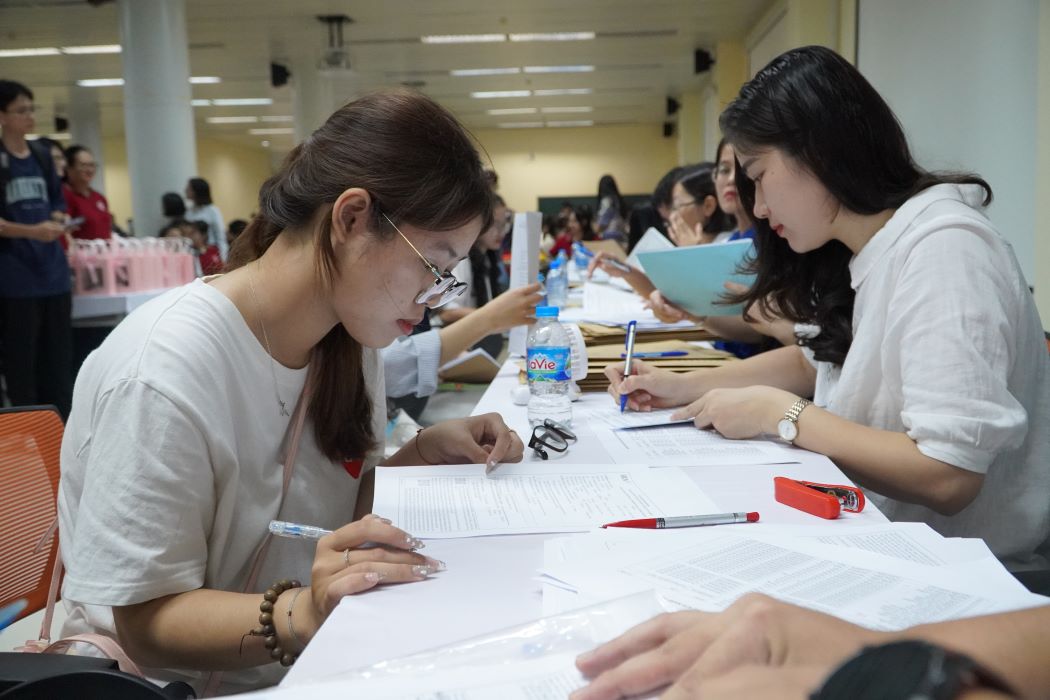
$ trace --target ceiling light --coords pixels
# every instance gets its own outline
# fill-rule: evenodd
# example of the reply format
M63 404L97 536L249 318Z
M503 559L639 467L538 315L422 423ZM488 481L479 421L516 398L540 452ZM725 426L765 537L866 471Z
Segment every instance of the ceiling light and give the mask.
M221 78L216 76L193 76L195 77L190 77L189 82L192 84L216 84L221 83Z
M261 117L261 122L281 122L285 123L294 121L294 117L285 115L265 115Z
M14 49L0 50L0 57L23 57L36 56L61 55L59 49L55 47L43 47L39 48L34 48Z
M541 111L546 114L552 114L585 113L593 112L593 107L585 106L579 106L577 107L571 106L565 107L544 107Z
M71 55L102 54L118 54L122 52L122 47L118 44L111 44L109 45L99 45L69 46L61 47L61 53Z
M593 120L580 120L578 121L547 121L547 127L589 127L594 125Z
M210 106L213 102L209 99L191 99L191 105L195 107L206 106Z
M509 90L505 91L488 91L472 92L470 93L471 97L480 99L493 98L529 97L532 93L528 90Z
M259 117L255 116L221 116L219 117L210 117L206 119L207 122L213 124L225 124L248 123L256 123L259 121Z
M289 135L294 133L294 128L257 128L255 129L250 129L248 134L257 135Z
M589 88L569 88L567 89L554 89L536 90L532 93L536 96L552 96L575 95L585 95L592 94L593 90Z
M537 112L537 108L533 107L527 107L523 108L490 109L486 112L490 115L507 115L530 114L534 114Z
M592 65L564 65L560 66L524 66L524 73L576 73L593 72L596 68Z
M77 80L76 85L83 87L99 87L122 86L125 81L121 78L104 79L91 79Z
M539 128L544 126L544 122L538 121L536 122L514 122L497 124L498 128L510 129L515 128Z
M211 104L215 106L264 106L271 105L274 101L270 98L226 98L222 99L212 99Z
M486 76L493 75L502 75L519 74L522 69L515 67L507 68L488 68L466 69L456 69L450 71L450 75L456 77Z
M261 142L261 146L267 148L271 145L269 140L264 140L262 141Z
M504 42L508 37L504 34L471 34L449 35L427 35L421 36L421 42L428 44L444 44Z
M567 32L545 33L521 33L509 35L510 41L517 42L548 41L563 41L586 40L593 40L596 36L595 32L589 31L587 32Z

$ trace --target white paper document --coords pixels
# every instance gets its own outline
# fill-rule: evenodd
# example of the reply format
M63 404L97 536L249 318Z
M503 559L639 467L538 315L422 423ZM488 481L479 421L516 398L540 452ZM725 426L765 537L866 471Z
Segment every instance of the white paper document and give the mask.
M621 430L609 429L596 431L609 439L609 451L615 461L626 463L641 463L659 466L711 466L745 464L773 464L796 463L800 460L790 450L767 440L732 440L724 438L713 431L697 429L688 422L668 427L656 427L632 430Z
M586 423L598 428L599 426L614 429L649 427L682 423L692 423L691 419L671 420L671 416L677 409L661 409L645 412L627 410L621 413L613 401L607 401L600 403L577 403L573 408L578 423Z
M662 250L668 250L675 247L674 243L654 227L650 227L639 240L632 250L631 254L627 257L627 263L644 271L644 267L639 260L638 254L644 252L650 252Z
M1028 593L993 559L942 567L922 566L858 550L784 537L774 542L748 535L743 525L658 533L595 533L587 537L608 537L629 540L612 552L544 567L543 574L588 596L612 597L654 588L669 604L715 612L724 609L746 592L757 591L875 629L894 630L918 624L1029 607L1046 603L1046 599Z
M511 249L510 290L531 284L537 280L542 217L539 212L520 212L515 214L512 234ZM509 331L508 349L510 354L524 356L526 352L527 326L515 326Z
M533 533L585 531L615 520L717 512L715 505L693 480L680 470L652 470L643 465L523 464L502 465L492 476L486 476L482 465L377 468L373 512L392 519L397 526L420 538L444 538Z

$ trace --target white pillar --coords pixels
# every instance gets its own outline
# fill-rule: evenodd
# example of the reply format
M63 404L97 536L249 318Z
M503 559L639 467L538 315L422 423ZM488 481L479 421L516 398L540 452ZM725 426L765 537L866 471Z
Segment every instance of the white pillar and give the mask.
M188 49L184 0L118 0L120 14L124 92L125 128L135 233L139 236L155 235L162 224L161 195L169 191L183 193L188 179L197 175L195 132L189 75Z
M301 143L326 120L332 110L327 108L330 101L328 81L321 76L316 65L308 57L293 62L291 82L294 90L293 106L295 137L296 143Z
M83 145L91 151L98 166L91 185L96 190L105 194L104 164L103 142L100 124L100 116L97 90L93 88L73 87L68 115L70 124L71 144Z

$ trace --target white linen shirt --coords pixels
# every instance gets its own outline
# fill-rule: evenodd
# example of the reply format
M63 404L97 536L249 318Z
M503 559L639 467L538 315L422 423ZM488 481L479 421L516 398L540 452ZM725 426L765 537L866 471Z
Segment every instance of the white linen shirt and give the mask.
M984 190L974 185L937 185L906 201L850 262L851 283L856 292L852 344L841 368L819 361L813 402L844 418L870 427L907 433L924 455L986 476L977 498L957 515L945 516L927 508L871 493L871 499L893 521L924 521L945 536L980 537L1011 569L1045 566L1050 524L1050 373L1042 326L1031 294L1010 246L979 210Z
M123 606L200 588L240 592L272 518L335 529L352 521L360 481L320 452L309 418L304 426L293 476L283 507L279 507L283 482L282 440L291 419L279 413L274 385L291 413L304 383L307 369L291 369L272 361L230 299L201 279L157 297L130 314L86 360L76 381L72 409L62 444L58 503L61 553L67 572L61 593L69 615L62 636L91 631L116 638L111 606ZM285 578L308 582L315 550L312 542L274 538L253 592L261 593L273 581ZM380 445L366 457L364 469L371 469L381 457L386 415L382 368L377 351L365 349L363 363L372 402L373 434ZM223 674L222 693L277 683L286 670L277 663ZM188 681L201 690L201 674L169 669L144 669L150 678ZM245 633L256 620L245 619Z

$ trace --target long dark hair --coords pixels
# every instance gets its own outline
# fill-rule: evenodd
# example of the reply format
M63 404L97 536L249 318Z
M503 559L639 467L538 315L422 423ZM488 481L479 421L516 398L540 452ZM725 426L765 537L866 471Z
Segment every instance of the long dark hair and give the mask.
M688 168L680 176L676 183L681 185L695 201L697 205L702 207L708 196L715 200L715 209L703 226L704 233L717 233L732 230L735 226L735 220L724 212L718 203L713 177L715 164L705 162Z
M626 203L619 190L617 183L612 175L606 174L599 179L596 211L601 211L601 201L606 197L610 198L614 207L619 213L622 218L626 218L627 214Z
M449 112L422 94L407 90L389 90L366 95L340 108L321 127L289 153L279 172L261 186L258 212L233 245L227 269L235 269L261 257L279 235L315 238L317 274L329 285L337 273L336 255L331 242L331 210L338 197L348 188L365 188L373 198L367 229L383 240L397 235L380 213L395 221L431 231L452 230L480 216L484 231L492 224L492 208L481 162L469 136ZM334 461L362 456L376 445L371 428L371 404L362 369L363 347L338 324L315 346L310 362L317 386L309 408L319 448Z
M161 199L162 205L163 215L172 219L183 219L186 213L185 203L182 196L174 192L168 192L163 194Z
M739 156L777 148L815 176L843 208L865 216L896 208L923 190L941 183L976 184L985 189L985 206L991 202L992 190L985 180L972 173L933 173L920 168L913 159L902 127L888 105L858 70L836 53L821 46L807 46L779 55L742 87L739 95L721 114L720 125L727 141L733 145L737 154L736 178L740 201L755 222L757 253L748 270L756 275L755 285L732 300L765 310L767 297L775 303L781 315L792 321L819 325L817 337L799 341L813 349L816 359L842 365L851 344L854 297L848 267L851 251L843 243L834 240L813 251L798 255L770 229L768 222L754 216L755 187L740 167Z
M204 206L209 205L213 202L209 183L204 179L199 177L195 177L190 179L188 183L189 188L193 195L193 199L195 206Z

